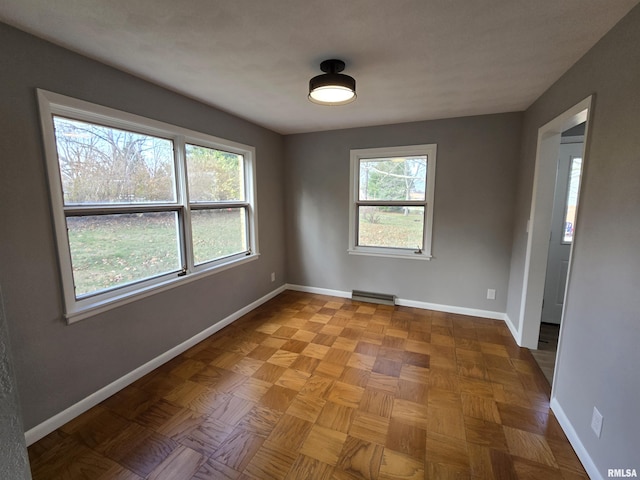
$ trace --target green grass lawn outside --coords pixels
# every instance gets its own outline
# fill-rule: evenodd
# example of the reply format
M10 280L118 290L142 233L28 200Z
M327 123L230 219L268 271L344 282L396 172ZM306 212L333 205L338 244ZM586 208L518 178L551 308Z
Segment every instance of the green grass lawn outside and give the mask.
M76 295L78 297L170 272L179 271L182 267L179 251L177 216L173 213L147 213L136 215L113 215L82 217L71 217L67 219ZM196 264L245 251L247 246L244 236L244 212L241 208L228 211L192 211L193 250ZM359 228L359 245L412 248L422 247L423 221L422 212L412 212L407 215L376 210L373 215L361 218Z
M182 269L179 251L177 216L173 213L147 213L135 215L114 215L83 217L71 217L67 219L70 249L77 297ZM193 248L196 264L244 251L246 247L244 236L244 211L239 208L229 211L198 211L192 213Z
M412 211L407 215L400 212L386 212L376 208L375 210L369 210L366 215L361 213L359 228L359 240L358 244L362 246L371 246L405 248L417 249L423 247L423 230L424 220L423 209L419 211Z

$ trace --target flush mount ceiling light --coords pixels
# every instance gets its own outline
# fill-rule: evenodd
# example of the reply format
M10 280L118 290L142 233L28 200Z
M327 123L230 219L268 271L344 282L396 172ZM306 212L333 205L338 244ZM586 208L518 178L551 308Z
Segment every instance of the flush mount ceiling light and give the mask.
M311 102L323 105L343 105L352 102L356 97L355 89L356 85L355 79L347 75L339 73L345 69L345 62L336 59L324 60L320 65L320 69L325 73L312 78L309 82L309 95L308 97Z

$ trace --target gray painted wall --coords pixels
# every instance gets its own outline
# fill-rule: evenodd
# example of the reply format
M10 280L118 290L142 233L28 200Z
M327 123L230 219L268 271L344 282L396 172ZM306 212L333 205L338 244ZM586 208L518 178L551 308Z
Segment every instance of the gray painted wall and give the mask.
M24 435L17 390L13 369L13 362L10 348L1 289L0 291L0 478L16 480L23 479L31 479L27 452Z
M356 289L395 294L403 299L499 312L505 312L510 259L517 164L522 114L517 113L461 118L285 136L286 166L287 246L287 275L289 283L345 291ZM350 149L437 143L437 156L432 260L424 261L348 255ZM497 289L496 301L485 300L488 287Z
M602 475L606 477L608 468L640 468L638 433L640 429L640 348L640 252L640 137L637 130L640 125L640 5L634 9L526 111L524 123L522 156L520 168L508 311L510 318L515 321L522 291L522 276L526 243L526 224L530 208L538 128L591 94L595 94L587 148L571 274L562 329L561 354L558 360L555 395L582 443ZM597 438L589 428L594 405L604 417L601 439Z
M282 173L283 141L281 136L238 118L199 103L6 26L0 23L0 92L0 215L2 222L0 233L0 283L4 289L6 311L25 428L29 429L275 289L284 279L284 218ZM36 98L37 87L254 146L257 152L257 189L261 256L258 260L132 303L69 326L63 321L61 295ZM270 283L270 272L276 272L278 282Z

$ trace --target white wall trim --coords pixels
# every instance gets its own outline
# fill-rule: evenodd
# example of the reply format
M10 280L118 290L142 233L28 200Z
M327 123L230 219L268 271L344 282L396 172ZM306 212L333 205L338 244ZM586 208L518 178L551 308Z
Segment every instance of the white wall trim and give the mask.
M25 432L26 444L29 446L68 422L106 399L190 348L232 323L236 320L273 298L287 289L287 285L282 285L266 295L237 311L192 337L116 380L38 425Z
M509 329L515 338L513 325L508 322L506 313L476 309L470 308L439 304L396 298L396 304L400 306L405 306L428 310L486 318L501 320L505 321L509 327ZM309 293L319 294L345 298L351 298L351 292L304 286L291 284L286 284L287 289Z
M580 460L587 473L592 480L604 480L586 449L580 439L557 399L553 397L550 402L550 406L568 439Z
M449 313L501 320L505 321L505 313L492 311L447 305L425 302L403 299L396 299L397 305L437 311Z
M521 331L519 331L513 323L507 313L505 313L504 316L504 320L512 335L518 346L522 346L521 344L522 340Z
M556 182L557 162L562 132L586 121L584 151L588 142L589 120L593 99L593 94L538 129L536 156L528 230L519 321L521 341L517 344L535 350L538 343L548 255L554 192ZM570 256L566 293L571 277L571 258ZM583 166L588 161L586 149L583 153Z
M298 291L308 293L324 295L337 297L344 298L351 298L351 292L335 290L316 287L305 286L292 284L285 284L286 288L290 290Z

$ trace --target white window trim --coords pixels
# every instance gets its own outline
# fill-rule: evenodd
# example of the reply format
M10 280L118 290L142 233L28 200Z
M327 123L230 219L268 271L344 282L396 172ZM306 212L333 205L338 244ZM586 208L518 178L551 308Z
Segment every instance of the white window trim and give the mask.
M258 223L256 199L256 173L255 148L250 146L231 141L128 113L39 89L37 91L54 226L61 277L64 305L64 316L69 324L175 287L258 259ZM62 189L52 115L58 115L170 139L174 142L177 166L176 183L181 184L176 206L182 210L185 218L184 238L180 239L186 254L186 273L177 272L159 276L79 299L75 297L72 266L67 233ZM186 142L243 155L245 172L245 201L248 205L248 254L238 254L195 266L192 260L190 210L188 205L184 153L184 146Z
M349 242L348 253L352 255L360 255L418 260L430 260L432 256L432 235L435 189L435 175L437 144L423 144L418 145L362 149L355 149L350 151L350 190L349 221ZM359 187L359 163L361 159L414 156L427 155L427 184L424 235L422 252L417 252L413 249L361 246L357 245L357 207Z

